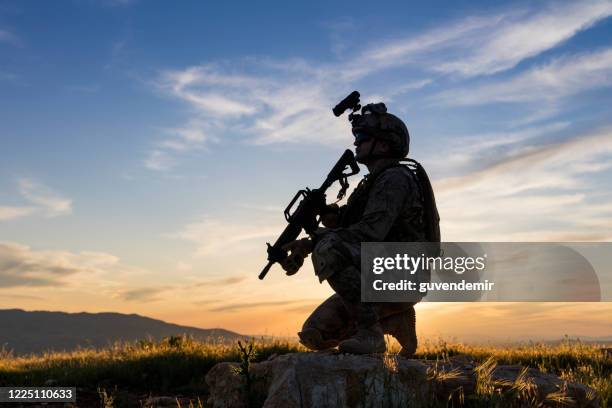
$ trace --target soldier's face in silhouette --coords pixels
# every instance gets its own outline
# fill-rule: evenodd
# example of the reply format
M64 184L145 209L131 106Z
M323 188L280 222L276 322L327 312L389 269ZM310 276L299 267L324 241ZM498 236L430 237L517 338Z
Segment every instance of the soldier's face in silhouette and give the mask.
M370 152L374 140L372 137L364 135L358 135L355 139L354 146L355 144L355 157L358 162L363 162L363 159L366 159Z
M359 134L355 139L354 145L355 147L355 155L356 161L366 164L372 159L371 155L375 155L379 157L389 152L389 148L388 144L385 141L379 140L374 144L375 140L372 136L364 135Z

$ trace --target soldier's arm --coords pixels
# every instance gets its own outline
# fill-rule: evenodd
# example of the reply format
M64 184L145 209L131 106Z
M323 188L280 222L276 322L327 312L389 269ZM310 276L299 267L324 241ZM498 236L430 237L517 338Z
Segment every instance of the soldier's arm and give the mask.
M279 262L288 275L292 275L296 273L303 264L305 258L312 252L314 245L314 240L307 238L293 241L285 245L283 249L290 252L287 258ZM329 230L338 226L342 211L345 206L339 206L336 204L329 204L321 215L321 221L325 228L319 228L319 231L324 231Z
M331 204L326 207L324 212L321 215L321 222L325 228L337 228L340 224L340 220L342 216L342 212L345 206L339 206L336 204Z

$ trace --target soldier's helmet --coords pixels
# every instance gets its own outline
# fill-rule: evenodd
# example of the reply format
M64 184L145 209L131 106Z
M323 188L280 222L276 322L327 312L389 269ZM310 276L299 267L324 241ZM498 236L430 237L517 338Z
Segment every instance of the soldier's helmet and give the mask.
M403 121L396 116L387 112L386 106L382 103L364 105L361 111L361 115L356 115L352 121L352 133L357 138L365 136L375 138L386 141L391 146L391 157L400 159L408 156L410 138L408 130Z

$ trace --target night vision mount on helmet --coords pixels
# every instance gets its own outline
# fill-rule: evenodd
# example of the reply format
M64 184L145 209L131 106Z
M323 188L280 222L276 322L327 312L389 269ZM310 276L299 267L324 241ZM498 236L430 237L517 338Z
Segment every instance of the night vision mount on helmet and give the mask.
M396 116L387 112L386 104L382 103L375 103L368 104L362 107L360 104L360 92L354 91L333 108L333 112L335 116L339 116L347 110L351 108L352 112L348 115L348 120L351 122L353 135L357 138L362 137L371 137L379 140L383 140L389 144L391 149L391 157L402 159L408 155L410 138L408 130L403 121ZM361 113L357 112L361 109Z

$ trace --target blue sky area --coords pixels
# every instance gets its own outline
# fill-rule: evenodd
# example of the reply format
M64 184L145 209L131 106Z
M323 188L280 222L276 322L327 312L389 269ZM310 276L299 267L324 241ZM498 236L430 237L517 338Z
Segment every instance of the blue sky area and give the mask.
M77 0L73 1L0 1L0 308L137 312L196 326L220 325L244 332L292 332L297 321L330 291L316 282L309 267L291 281L275 270L264 286L254 280L265 258L265 243L284 227L280 211L298 188L317 185L341 152L353 145L347 118L334 118L330 107L356 88L365 102L385 101L390 111L404 119L411 133L411 156L426 165L436 190L442 218L443 238L449 241L609 241L612 237L612 160L612 1L556 2L429 2L419 5L406 2L176 2L125 0ZM257 320L282 306L289 316L277 324ZM449 325L425 327L434 333ZM440 323L450 318L430 312Z

